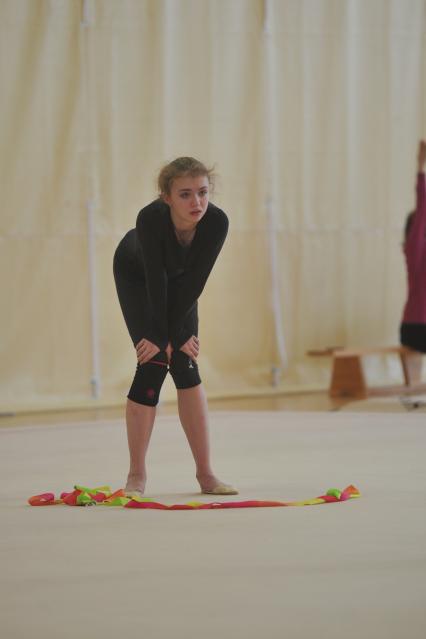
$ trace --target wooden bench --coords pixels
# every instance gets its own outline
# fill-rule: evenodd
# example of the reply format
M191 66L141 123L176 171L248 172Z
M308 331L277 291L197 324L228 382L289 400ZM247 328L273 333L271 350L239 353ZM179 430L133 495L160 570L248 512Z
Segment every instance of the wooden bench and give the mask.
M426 392L426 384L421 384L422 354L402 346L353 348L336 347L308 351L308 355L318 357L332 357L333 361L331 380L329 390L330 397L343 397L361 399L373 396L411 392ZM403 385L368 388L362 365L362 357L372 355L385 355L388 354L395 354L399 356L402 366L404 381Z

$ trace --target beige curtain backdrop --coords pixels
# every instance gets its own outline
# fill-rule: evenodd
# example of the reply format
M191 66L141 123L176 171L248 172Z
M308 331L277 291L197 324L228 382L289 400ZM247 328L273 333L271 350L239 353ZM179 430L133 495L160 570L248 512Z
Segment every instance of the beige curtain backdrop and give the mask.
M209 395L266 392L274 381L278 390L328 385L329 362L310 362L305 350L330 345L396 344L406 286L400 242L404 216L414 205L415 154L418 137L426 135L426 0L0 0L1 269L1 410L123 401L134 373L135 357L118 305L112 275L112 255L121 236L134 225L137 211L156 197L155 177L162 164L180 155L192 155L216 166L219 177L213 201L230 215L230 235L200 302L201 370ZM368 374L388 380L401 374L395 361L373 362ZM164 398L173 397L173 386L167 381Z

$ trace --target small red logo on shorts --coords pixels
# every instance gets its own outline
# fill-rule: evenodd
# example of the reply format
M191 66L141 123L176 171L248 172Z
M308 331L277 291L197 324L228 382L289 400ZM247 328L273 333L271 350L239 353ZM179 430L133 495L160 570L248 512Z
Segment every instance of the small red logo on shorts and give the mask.
M155 391L153 389L149 389L146 391L146 395L149 399L153 399L155 396Z

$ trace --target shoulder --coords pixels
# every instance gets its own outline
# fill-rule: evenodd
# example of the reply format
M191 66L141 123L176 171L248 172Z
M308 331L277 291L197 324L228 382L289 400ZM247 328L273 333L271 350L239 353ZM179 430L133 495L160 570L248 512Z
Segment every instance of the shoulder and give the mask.
M160 199L157 199L152 202L140 210L137 217L136 224L136 228L160 229L165 222L168 210L169 207Z
M229 225L229 221L228 217L224 211L215 205L213 203L209 202L207 210L203 219L206 226L220 234L226 235Z

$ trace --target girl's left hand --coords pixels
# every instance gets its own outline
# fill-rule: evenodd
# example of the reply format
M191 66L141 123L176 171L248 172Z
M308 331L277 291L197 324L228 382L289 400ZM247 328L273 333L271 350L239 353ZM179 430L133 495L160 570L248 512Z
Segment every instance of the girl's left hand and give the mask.
M179 349L191 358L195 360L198 356L199 352L199 340L197 336L193 336Z

